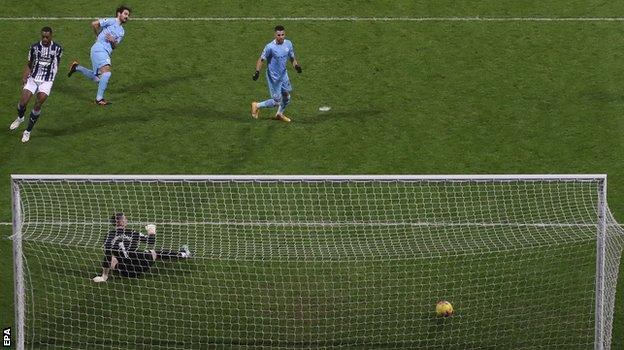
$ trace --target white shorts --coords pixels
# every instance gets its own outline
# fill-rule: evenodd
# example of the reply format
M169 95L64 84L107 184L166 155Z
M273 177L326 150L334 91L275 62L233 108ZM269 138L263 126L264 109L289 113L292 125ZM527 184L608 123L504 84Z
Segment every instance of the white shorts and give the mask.
M49 96L50 94L53 83L52 81L35 81L33 77L29 77L26 83L23 88L24 89L29 91L33 94L36 94L38 92L44 93Z

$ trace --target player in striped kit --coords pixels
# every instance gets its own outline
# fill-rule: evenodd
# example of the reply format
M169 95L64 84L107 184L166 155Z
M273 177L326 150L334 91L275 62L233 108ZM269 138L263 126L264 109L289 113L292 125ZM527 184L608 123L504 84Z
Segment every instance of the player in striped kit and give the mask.
M35 124L40 116L42 106L50 94L51 89L59 66L63 51L61 45L52 41L52 29L44 26L41 30L41 40L31 46L28 56L28 61L24 69L22 78L23 86L22 94L17 107L18 116L11 124L9 128L13 130L17 129L24 120L24 116L27 105L34 94L36 94L36 100L30 114L28 126L22 135L22 142L28 142L30 138L30 134Z

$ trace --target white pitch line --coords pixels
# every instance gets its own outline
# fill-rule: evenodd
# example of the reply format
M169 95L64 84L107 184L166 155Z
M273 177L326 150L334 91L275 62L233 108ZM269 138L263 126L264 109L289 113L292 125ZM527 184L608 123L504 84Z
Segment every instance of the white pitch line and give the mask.
M354 226L358 227L375 226L389 227L396 226L429 227L460 227L464 226L475 227L532 227L536 228L555 227L563 228L568 227L596 227L597 224L583 223L514 223L494 222L490 223L474 222L465 222L461 223L453 222L353 222L286 222L246 222L216 221L202 221L200 222L155 222L156 225L183 226L254 226L308 227L347 227ZM107 226L110 222L25 222L24 224L28 226L57 226L80 225ZM129 223L132 225L144 225L144 223ZM11 223L3 223L9 225Z
M132 17L130 21L278 21L335 21L368 22L473 22L620 22L624 21L624 17L482 17L477 16L473 17L186 17ZM55 21L59 20L72 21L83 21L92 20L96 17L0 17L0 21L31 21L40 20Z

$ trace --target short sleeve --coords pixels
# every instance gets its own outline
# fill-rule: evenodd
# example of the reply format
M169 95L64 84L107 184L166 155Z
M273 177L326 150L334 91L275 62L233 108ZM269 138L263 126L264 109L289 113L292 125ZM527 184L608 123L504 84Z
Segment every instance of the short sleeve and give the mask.
M104 19L99 19L99 23L101 28L103 28L107 27L116 23L116 18L102 18Z
M292 60L293 59L295 58L295 54L294 47L291 42L290 46L289 55L289 56Z
M35 54L34 51L34 47L31 47L29 51L27 59L28 59L28 62L32 62L33 59Z
M261 54L260 58L263 60L267 60L271 55L271 53L270 44L267 44L264 48Z

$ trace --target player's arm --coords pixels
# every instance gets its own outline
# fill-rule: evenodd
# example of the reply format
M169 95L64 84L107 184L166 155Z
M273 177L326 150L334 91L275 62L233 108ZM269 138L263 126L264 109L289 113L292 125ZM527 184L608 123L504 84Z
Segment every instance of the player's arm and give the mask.
M147 235L145 235L141 233L139 233L139 237L140 241L145 243L149 246L153 246L155 244L156 236L155 237L156 231L156 225L151 224L145 226L146 232L147 230Z
M60 66L61 59L63 54L63 50L61 46L59 49L58 55L56 57L57 62L57 66Z
M117 263L117 259L113 255L113 243L115 236L115 231L108 233L105 239L104 244L104 257L102 263L102 274L93 278L93 282L105 282L108 278L109 273L111 269L114 269Z
M29 52L28 59L28 60L24 68L22 78L22 83L25 84L32 71L33 60L34 54L34 50L32 47Z
M294 56L289 60L291 60L293 67L297 72L298 73L302 73L302 69L297 60Z
M116 48L118 43L117 43L115 39L111 34L107 34L106 37L106 39L110 44L113 50L114 49Z
M91 23L91 26L96 36L96 38L99 34L101 28L100 21L98 20L96 20Z
M22 79L22 83L25 85L31 73L31 69L32 63L31 61L28 61L25 66L23 72Z
M258 79L259 75L260 69L262 69L263 64L264 60L262 56L260 57L259 57L256 63L256 66L254 76L253 74L252 78L254 81Z

